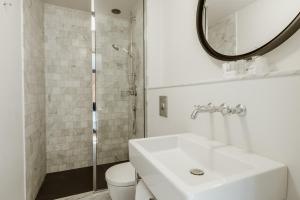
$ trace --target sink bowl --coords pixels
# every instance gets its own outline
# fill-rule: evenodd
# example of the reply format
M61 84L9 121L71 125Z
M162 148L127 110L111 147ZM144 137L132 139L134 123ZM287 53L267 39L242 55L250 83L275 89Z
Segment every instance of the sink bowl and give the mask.
M129 154L130 160L133 165L148 187L158 200L281 200L286 199L287 177L287 169L285 165L279 163L258 155L249 153L241 149L215 141L209 140L196 134L188 133L176 135L133 140L129 141Z

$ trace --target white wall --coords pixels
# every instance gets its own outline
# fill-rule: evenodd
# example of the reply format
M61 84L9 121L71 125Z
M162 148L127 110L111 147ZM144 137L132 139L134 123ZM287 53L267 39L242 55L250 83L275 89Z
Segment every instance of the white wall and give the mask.
M242 54L251 51L262 46L268 42L273 38L279 34L295 17L299 13L300 5L300 1L298 0L279 1L269 0L258 0L245 7L237 12L237 53ZM266 31L266 24L268 28Z
M0 101L0 179L0 199L6 199L21 200L25 199L24 178L24 156L23 133L22 106L22 75L21 52L21 1L12 0L12 7L4 7L0 4L0 25L1 29L0 34Z
M163 66L162 62L163 54L162 46L160 45L163 42L162 31L163 26L160 18L162 14L161 11L162 11L161 0L152 0L150 1L146 1L147 5L146 17L147 21L146 24L147 28L145 29L150 30L146 32L147 36L147 61L150 67L147 70L147 84L150 86L158 86L163 84L162 76L163 74Z
M161 85L181 83L182 82L192 82L201 79L212 78L220 74L219 67L213 63L216 62L206 55L198 41L196 30L196 9L198 1L194 0L188 2L180 0L148 0L147 15L147 27L148 31L147 44L148 73L148 86L153 87ZM208 64L212 67L207 67Z
M300 150L300 127L299 123L300 115L300 80L299 76L221 83L197 85L187 87L181 86L170 88L157 88L151 89L151 87L198 82L208 79L221 77L220 62L213 59L205 53L198 41L196 33L195 20L197 0L186 1L176 0L151 0L151 4L148 4L148 18L156 19L160 23L148 25L148 41L154 42L147 49L148 53L147 64L149 80L148 99L148 135L153 136L192 131L202 135L235 145L282 162L289 166L289 185L288 200L300 200L300 162L298 154ZM300 68L300 32L296 33L290 40L266 56L274 66L280 69ZM236 116L225 118L216 113L215 115L203 114L195 121L189 119L194 104L206 104L210 102L220 104L225 102L231 105L242 103L246 105L249 111L247 117L241 119ZM167 95L169 99L169 118L160 118L158 112L158 101L159 95ZM159 61L155 55L162 48L162 55ZM153 12L157 6L161 9L160 13ZM152 37L155 33L158 39ZM158 65L151 65L156 61ZM152 18L151 13L156 15ZM160 77L157 82L156 77Z

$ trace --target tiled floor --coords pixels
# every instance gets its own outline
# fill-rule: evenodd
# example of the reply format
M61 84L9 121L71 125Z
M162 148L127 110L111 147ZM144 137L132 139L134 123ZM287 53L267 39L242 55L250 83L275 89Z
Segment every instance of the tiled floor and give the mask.
M58 200L111 200L110 196L109 195L108 191L103 191L105 192L95 192L97 193L91 192L81 194L68 197L57 199Z

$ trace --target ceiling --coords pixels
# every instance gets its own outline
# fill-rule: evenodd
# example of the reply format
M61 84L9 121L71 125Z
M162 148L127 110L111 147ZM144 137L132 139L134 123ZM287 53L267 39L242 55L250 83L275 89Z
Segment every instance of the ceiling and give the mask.
M112 15L116 16L117 15L112 14L111 11L111 10L116 8L117 9L121 10L121 14L117 16L121 17L126 17L126 18L130 17L130 14L133 9L134 11L135 5L136 5L138 0L95 0L95 8L96 14L99 12L105 14Z
M256 1L257 0L207 0L206 3L207 11L207 15L209 22L209 24L213 24L219 21L219 19L223 18L230 15L239 10L243 8Z
M91 1L89 0L44 0L44 2L51 4L52 4L56 5L70 8L74 9L81 10L89 12L91 11Z
M96 14L100 12L100 13L112 15L116 16L117 15L112 14L111 11L113 9L117 9L121 10L121 14L117 16L119 16L120 17L130 17L130 13L134 8L138 0L95 0L95 6ZM45 0L43 1L47 3L56 5L85 11L90 12L91 8L91 1L89 0Z

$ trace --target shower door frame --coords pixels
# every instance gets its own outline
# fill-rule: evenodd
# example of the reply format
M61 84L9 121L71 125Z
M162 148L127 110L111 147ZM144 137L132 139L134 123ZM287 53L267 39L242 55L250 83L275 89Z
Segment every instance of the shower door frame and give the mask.
M91 24L92 44L92 94L92 150L93 180L93 191L97 191L97 148L98 138L97 131L98 123L98 116L96 102L96 29L95 8L95 0L91 0Z
M96 24L95 3L96 0L91 0L91 23L92 45L92 127L93 125L92 134L92 159L93 165L92 163L93 169L93 192L99 191L97 188L97 146L101 133L102 132L98 131L99 119L96 101L96 74L97 70L96 61ZM143 1L143 89L144 95L143 93L144 121L144 138L148 137L147 136L147 118L146 120L147 112L147 74L146 76L147 68L147 55L146 49L147 39L147 18L146 20L147 14L147 0L137 0L139 1Z

